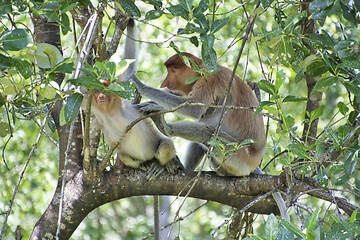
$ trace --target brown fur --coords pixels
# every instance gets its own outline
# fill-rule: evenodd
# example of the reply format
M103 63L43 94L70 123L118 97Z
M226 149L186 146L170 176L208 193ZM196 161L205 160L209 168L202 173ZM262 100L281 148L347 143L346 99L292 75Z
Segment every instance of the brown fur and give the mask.
M240 141L251 138L258 142L239 150L234 159L229 160L229 164L224 163L219 160L214 164L219 166L219 172L230 175L247 175L242 173L241 168L247 168L243 172L253 171L260 163L264 153L266 144L265 134L263 121L261 116L254 117L254 111L244 110L227 110L222 123L221 130L227 133ZM186 95L186 98L194 102L209 104L221 105L225 97L226 92L229 85L232 72L231 70L222 66L218 65L219 71L213 75L202 78L189 85L184 84L185 80L191 77L200 75L195 70L193 66L187 67L178 55L174 55L165 62L168 72L167 76L160 87L167 87L173 91L178 91ZM227 105L232 106L253 107L257 107L258 103L249 86L236 75L235 75L229 95ZM204 109L204 113L199 121L212 125L216 125L220 117L219 110L214 110ZM201 68L205 67L202 60L189 53L184 53L185 56L192 58L197 65Z

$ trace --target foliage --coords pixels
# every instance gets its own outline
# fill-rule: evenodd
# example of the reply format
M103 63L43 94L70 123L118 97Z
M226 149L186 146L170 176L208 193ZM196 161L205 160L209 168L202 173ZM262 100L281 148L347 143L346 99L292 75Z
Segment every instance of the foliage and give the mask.
M115 29L112 17L115 7L132 15L137 23L141 44L139 72L139 79L149 79L148 83L158 87L158 81L165 70L162 64L169 56L182 51L198 53L208 69L197 69L204 75L215 73L217 63L233 69L243 41L247 41L236 72L244 79L257 82L262 92L262 100L256 113L264 112L272 116L268 122L268 148L263 163L266 172L278 175L283 167L291 173L316 179L320 187L325 190L339 190L332 193L347 199L355 205L359 205L359 136L360 84L360 6L359 1L335 0L315 0L311 2L261 0L258 7L255 2L192 0L166 1L155 0L139 1L122 0L111 2L81 0L41 1L5 0L0 8L0 129L0 144L4 150L0 178L0 212L6 212L20 172L39 131L37 123L41 122L56 102L65 100L61 124L70 124L78 115L83 97L76 88L69 88L69 84L116 94L125 98L134 98L134 87L128 82L106 86L100 84L99 77L114 82L116 78L128 65L118 52L110 61L98 61L95 55L92 64L84 64L81 77L73 78L77 63L74 56L78 49L74 35L80 36L81 28L72 24L73 13L82 7L103 10L105 17L102 24L105 46L111 45L106 39ZM338 213L337 206L315 199L289 193L291 223L271 215L258 220L255 232L246 239L340 239L344 237L351 239L359 236L359 216L355 210L351 217ZM22 182L4 234L11 239L18 223L22 225L24 237L28 237L35 221L40 217L53 193L57 176L58 163L57 150L48 147L50 138L59 139L53 122L49 120L46 128L49 138L44 138L39 145ZM114 237L120 228L129 228L128 235L120 235L125 239L138 239L151 231L151 218L147 213L152 200L139 198L135 201L123 200L115 207L104 206L88 217L75 233L73 238L80 238L84 235L98 239ZM192 216L183 220L177 234L183 239L195 236L206 239L210 234L226 217L230 217L230 209L215 203L202 208ZM62 52L56 46L45 43L36 44L30 18L46 17L61 28ZM237 146L225 139L214 139L212 143L219 150L216 154L228 155L248 141ZM123 223L107 223L102 232L98 231L101 225L95 222L107 221L115 214L120 220L132 215L133 219ZM192 199L183 210L185 215L200 203ZM318 106L310 112L306 106L314 97L318 96ZM304 32L309 23L307 17L315 21L316 31ZM65 81L60 85L56 79L58 73L65 74ZM140 212L129 212L127 208L136 209L140 206L145 208ZM216 237L223 238L226 230L222 229ZM317 126L317 133L312 134L311 126ZM248 28L253 19L255 24L252 29ZM314 85L309 89L307 83L312 81ZM246 28L252 30L247 35Z

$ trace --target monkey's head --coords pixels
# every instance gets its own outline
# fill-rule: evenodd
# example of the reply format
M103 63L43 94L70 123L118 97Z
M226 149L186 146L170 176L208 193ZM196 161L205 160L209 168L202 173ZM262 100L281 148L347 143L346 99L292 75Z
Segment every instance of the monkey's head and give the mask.
M162 88L166 87L172 91L177 91L183 93L187 96L191 91L194 83L189 84L185 84L185 81L190 78L197 76L200 76L193 66L189 67L184 63L180 57L176 54L168 59L164 64L166 66L168 73L165 79L162 83L160 87ZM202 60L189 53L183 52L186 57L193 59L196 64L201 68L204 67Z

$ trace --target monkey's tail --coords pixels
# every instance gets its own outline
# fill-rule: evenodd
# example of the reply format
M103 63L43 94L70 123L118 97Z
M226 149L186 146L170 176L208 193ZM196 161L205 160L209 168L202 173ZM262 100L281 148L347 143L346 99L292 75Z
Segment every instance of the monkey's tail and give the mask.
M136 60L137 59L138 45L136 41L135 40L137 36L136 24L135 23L134 19L130 19L127 26L126 31L127 29L127 36L125 40L124 53L124 59L131 59L135 60L129 65L130 66L126 69L124 77L125 78L133 73L137 72L137 66L138 64Z

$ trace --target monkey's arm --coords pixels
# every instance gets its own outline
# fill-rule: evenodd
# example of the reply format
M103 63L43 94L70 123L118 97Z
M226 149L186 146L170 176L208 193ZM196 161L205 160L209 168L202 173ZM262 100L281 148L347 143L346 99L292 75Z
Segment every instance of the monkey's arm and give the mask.
M209 142L211 137L212 137L215 130L214 127L205 124L200 122L185 121L181 121L173 123L169 123L165 121L163 114L158 114L151 117L154 123L159 130L165 135L169 137L174 136L180 137L191 141L206 144ZM146 115L150 113L157 112L164 110L162 107L153 102L147 102L137 105L137 109L141 112Z
M189 99L177 96L167 92L162 91L158 89L147 86L138 79L135 74L131 74L126 80L130 80L135 84L138 91L141 95L146 97L167 109L171 109L176 107L186 102L190 101ZM190 117L195 119L199 119L204 112L206 111L206 107L191 106L183 107L176 111L178 113L182 115Z

